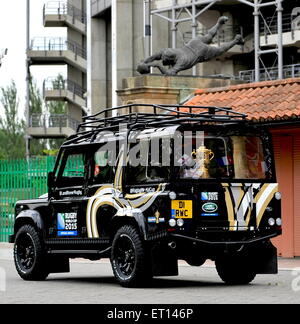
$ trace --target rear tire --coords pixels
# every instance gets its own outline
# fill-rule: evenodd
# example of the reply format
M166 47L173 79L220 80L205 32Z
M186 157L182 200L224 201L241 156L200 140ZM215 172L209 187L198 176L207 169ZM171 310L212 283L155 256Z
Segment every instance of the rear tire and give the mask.
M253 281L256 276L256 273L251 263L251 260L247 258L237 257L222 257L217 259L215 263L218 274L225 283L229 285L246 285Z
M17 271L21 278L28 281L42 281L46 279L49 274L47 270L46 257L46 253L44 249L40 238L35 228L29 225L24 225L26 226L21 227L17 233L16 236L14 248L14 260Z
M111 263L114 275L121 286L130 288L131 287L141 287L147 285L152 278L151 263L147 253L147 251L141 238L136 228L130 225L125 225L118 230L115 236L112 244Z

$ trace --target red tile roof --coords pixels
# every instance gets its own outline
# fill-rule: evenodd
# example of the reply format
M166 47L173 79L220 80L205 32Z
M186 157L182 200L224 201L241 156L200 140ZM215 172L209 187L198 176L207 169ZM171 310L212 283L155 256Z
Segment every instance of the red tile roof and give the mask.
M300 78L289 79L254 83L229 86L221 88L200 89L195 92L195 97L188 101L185 105L230 107L234 110L248 115L248 119L256 122L282 120L300 118Z

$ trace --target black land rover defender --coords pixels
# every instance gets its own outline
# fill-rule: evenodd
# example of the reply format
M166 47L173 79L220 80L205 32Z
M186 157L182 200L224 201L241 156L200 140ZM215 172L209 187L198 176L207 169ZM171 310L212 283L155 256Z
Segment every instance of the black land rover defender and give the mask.
M269 133L261 127L257 127L246 121L246 116L228 108L144 105L139 104L108 109L98 114L86 117L75 135L71 136L61 147L54 170L48 176L48 196L36 200L20 201L16 204L16 215L14 233L9 240L14 243L14 256L16 268L20 276L26 280L44 280L50 273L69 272L69 258L86 258L92 260L110 258L114 275L121 286L130 287L143 285L154 276L178 276L178 260L182 259L192 266L201 266L208 259L214 260L221 279L228 284L248 284L259 274L277 274L277 252L270 240L281 234L281 198L276 180L271 140ZM101 118L102 113L104 117L112 113L113 117ZM148 113L135 112L141 108Z

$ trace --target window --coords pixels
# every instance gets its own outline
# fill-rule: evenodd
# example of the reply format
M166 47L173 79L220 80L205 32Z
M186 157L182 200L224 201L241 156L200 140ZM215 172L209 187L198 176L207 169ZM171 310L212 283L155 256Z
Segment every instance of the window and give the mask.
M58 172L57 181L57 185L60 187L68 187L81 186L84 184L85 170L85 158L83 154L69 153L65 153L63 158L60 164L60 168Z
M182 156L182 164L179 170L179 177L182 179L207 179L214 178L237 179L266 179L269 175L267 169L267 165L265 157L264 148L261 138L254 136L233 136L215 137L205 136L203 145L194 150L193 154L190 156Z
M157 152L153 153L154 152L154 148L151 149L151 145L149 141L146 140L140 141L136 144L130 146L129 157L128 164L126 170L126 184L129 185L141 184L145 184L149 182L165 182L169 181L170 177L170 166L165 164L170 163L169 159L171 154L170 144L165 143L162 139L158 139L159 143Z
M95 153L93 159L93 175L92 173L93 180L93 184L104 184L113 183L114 177L114 164L111 162L113 161L112 156L113 152L103 149L105 148L99 148Z

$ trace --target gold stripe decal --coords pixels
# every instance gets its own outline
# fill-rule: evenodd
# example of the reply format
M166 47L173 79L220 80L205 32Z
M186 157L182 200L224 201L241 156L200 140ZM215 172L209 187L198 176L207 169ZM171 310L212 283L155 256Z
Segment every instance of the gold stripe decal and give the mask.
M232 200L230 195L229 188L227 185L228 184L223 184L223 185L225 189L225 198L227 209L229 223L230 229L231 231L235 230L235 223L234 210Z
M257 227L259 227L263 215L267 207L272 199L273 199L274 195L278 190L278 184L265 184L266 187L261 195L258 197L256 205L256 211Z

